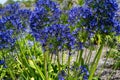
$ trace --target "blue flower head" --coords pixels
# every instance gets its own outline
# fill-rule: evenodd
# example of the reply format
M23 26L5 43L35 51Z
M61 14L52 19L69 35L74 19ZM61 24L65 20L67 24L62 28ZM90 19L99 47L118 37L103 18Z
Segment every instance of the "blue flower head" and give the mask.
M18 2L13 4L8 4L4 7L2 8L0 12L0 16L7 16L17 13L18 9L19 11L20 6Z
M8 48L12 48L14 44L16 39L14 38L13 37L13 30L9 29L9 30L4 29L6 30L2 29L0 32L0 49ZM3 25L2 27L4 27ZM3 30L3 31L2 32L2 30Z
M58 78L58 80L65 80L63 76L59 75Z
M83 74L83 80L88 80L89 74L89 72L85 66L80 66L80 74Z
M32 32L38 32L43 28L46 26L50 26L51 24L55 24L59 22L60 14L61 16L61 11L58 4L57 3L50 0L38 0L35 5L35 7L30 17L30 26L32 30Z
M58 80L65 80L65 78L66 74L64 70L62 70L58 75Z
M31 14L31 10L27 9L21 8L20 3L16 2L16 3L4 5L6 6L2 8L0 14L2 20L7 21L9 17L9 21L15 26L13 27L17 27L20 31L21 27L22 29L24 25L24 27L28 26L29 18L29 17Z
M120 25L118 21L118 20L115 19L116 14L118 11L118 5L116 1L117 0L101 0L103 1L99 0L86 0L84 6L83 4L80 8L79 6L75 7L73 7L70 11L69 9L68 16L68 22L73 26L77 26L75 25L79 24L78 28L85 27L83 28L89 32L96 33L96 32L108 35L112 33L110 32L118 33L120 32L119 29L119 25Z
M113 32L117 33L118 32L117 29L118 31L117 26L118 28L119 24L116 24L115 16L118 10L118 5L116 1L117 0L101 0L103 1L99 0L86 0L85 3L85 4L91 8L93 12L93 16L95 16L92 18L96 20L92 21L91 22L92 26L95 22L95 24L97 24L95 28L95 29L100 31L100 33L111 34L109 33ZM94 23L92 23L93 21Z
M60 50L65 48L70 49L75 48L76 40L76 38L71 34L70 30L67 26L60 24L54 24L56 25L52 25L48 27L46 27L43 29L38 33L34 34L34 35L36 39L36 40L40 41L40 42L42 46L42 47L50 49L52 48L54 50Z
M4 60L0 60L0 65L4 65L5 63L5 61Z
M79 26L84 26L85 22L88 22L89 19L92 18L92 12L90 8L86 6L81 6L83 7L79 6L76 6L78 7L73 7L72 9L68 11L68 22L72 25L74 26L79 23L82 23L83 24ZM81 22L81 21L82 21L83 22Z
M15 42L19 35L20 33L21 35L21 33L24 29L25 26L23 24L21 20L21 18L14 14L15 15L3 16L2 17L0 20L0 42L1 46L0 44L0 49L7 48L12 48L14 46Z
M19 9L18 11L18 15L22 18L26 19L26 17L29 21L29 17L31 14L33 12L29 9Z

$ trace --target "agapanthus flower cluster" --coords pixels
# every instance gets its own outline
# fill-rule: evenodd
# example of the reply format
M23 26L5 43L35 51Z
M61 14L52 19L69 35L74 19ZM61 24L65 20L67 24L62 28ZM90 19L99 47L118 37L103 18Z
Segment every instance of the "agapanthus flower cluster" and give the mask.
M60 14L61 16L61 11L58 4L57 3L50 0L38 0L36 4L35 3L35 7L30 17L30 26L32 30L32 31L37 32L38 32L43 28L46 26L50 26L52 24L58 23L59 22Z
M80 75L83 75L83 80L88 80L89 76L89 72L85 66L80 66Z
M20 7L19 3L16 3L12 4L7 4L6 6L2 8L0 12L0 16L7 16L12 15L16 13L17 13L17 12L20 8Z
M25 32L29 32L30 30L29 31L30 27L30 23L29 22L30 16L32 12L30 9L19 9L17 14L15 15L18 16L20 17L18 18L22 21L20 21L24 28Z
M5 5L5 7L1 8L0 13L1 18L2 17L5 16L3 17L13 16L17 16L19 19L21 16L25 19L29 17L31 13L31 10L27 9L23 9L20 4L21 3L15 2L17 3L9 4Z
M3 59L1 59L0 62L0 67L2 64L3 68L7 68L6 61Z
M75 29L73 32L73 33L76 37L80 44L83 44L81 42L81 38L82 40L85 36L86 40L90 40L90 37L91 39L94 35L95 31L96 33L95 26L97 26L96 20L97 21L94 17L93 15L92 8L91 10L88 6L84 5L82 6L78 6L74 7L70 10L68 12L68 23L69 23L71 27L72 25ZM83 35L80 34L83 34L83 30L85 34L85 31L87 35L88 34L87 36ZM91 35L92 33L93 35ZM82 49L82 46L81 47Z
M116 0L101 0L103 1L99 0L86 0L84 5L80 7L75 7L73 8L69 11L68 22L71 23L75 24L79 22L80 26L84 26L86 30L94 32L98 32L106 34L110 34L112 32L119 33L120 31L120 26L119 22L115 19L115 16L118 10L118 6Z
M19 3L13 3L15 4L10 4L5 6L2 10L2 14L0 16L1 16L0 21L0 49L7 48L12 48L10 47L14 46L16 39L18 39L18 36L25 30L28 23L25 22L28 22L30 14L31 14L31 11L27 9L21 9L19 5Z
M118 10L118 5L116 1L117 0L103 0L105 1L97 0L87 0L86 3L87 5L93 9L94 13L94 17L98 18L97 19L98 27L98 29L102 31L102 33L104 33L108 34L112 32L116 32L116 31L119 26L118 22L116 21L114 17L115 17L116 13Z
M8 17L2 16L2 19L1 17L0 21L2 25L0 25L1 27L0 28L4 28L4 30L11 30L9 29L14 30L14 33L16 31L20 32L20 28L21 30L23 27L23 26L21 22L21 19L16 16L12 15L10 16L6 16Z
M10 48L14 45L15 39L13 36L14 32L13 29L10 28L14 28L10 25L9 24L10 19L11 21L13 20L9 17L2 17L2 19L0 19L0 49L6 48ZM9 26L8 27L8 25L9 25Z
M19 9L18 11L18 15L22 18L26 19L30 19L29 18L32 12L30 9Z
M4 65L5 61L4 60L0 60L0 65Z
M22 9L20 8L20 4L19 3L15 3L13 4L9 4L5 6L2 10L3 15L2 13L1 18L1 19L3 23L2 24L6 25L2 28L8 27L6 28L7 30L9 26L9 29L14 29L14 31L18 30L20 33L21 29L22 29L26 27L26 24L29 24L27 23L31 12L29 9ZM12 28L11 26L12 23Z
M63 69L58 75L58 80L65 80L65 76L67 76L67 75Z
M46 49L52 49L54 51L55 50L70 49L68 50L75 48L76 40L76 39L71 33L69 28L68 27L68 26L60 24L54 24L56 25L52 25L48 27L46 27L39 32L40 33L35 33L34 35L37 41L40 41L43 48Z
M12 30L8 30L3 32L0 31L0 49L6 48L10 48L14 45L15 41L15 38L12 37L13 31Z
M85 24L89 23L89 19L93 18L92 17L92 12L90 8L86 6L81 6L83 7L80 6L76 6L78 7L73 7L72 9L68 11L68 22L72 25L74 26L79 23L81 27L82 26L85 26Z

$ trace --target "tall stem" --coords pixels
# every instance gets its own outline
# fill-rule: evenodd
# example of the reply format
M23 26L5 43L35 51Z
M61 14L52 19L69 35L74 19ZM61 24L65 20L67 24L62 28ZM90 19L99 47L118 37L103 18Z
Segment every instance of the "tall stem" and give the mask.
M77 51L76 62L78 62L79 55L79 51Z
M79 54L79 63L81 66L82 61L82 57L84 50L82 49Z
M107 53L106 60L105 61L98 75L99 76L100 76L104 68L104 66L105 66L108 59L110 55L110 53L112 50L112 48L111 48L108 53L107 52L107 50L106 53Z
M44 68L45 76L45 80L48 80L48 76L47 65L47 52L45 52L44 55Z
M63 70L64 61L63 63L64 59L64 52L62 51L63 52L62 55L62 68Z
M94 74L96 69L101 56L103 47L104 45L102 43L95 57L97 59L94 59L94 61L92 65L91 64L90 73L89 80L92 80Z
M60 72L60 61L59 56L59 52L57 50L57 58L58 68Z
M86 60L86 63L89 63L92 56L92 49L90 49L90 51Z
M69 54L68 61L68 76L70 73L70 62L71 56L70 51L72 50L69 50Z

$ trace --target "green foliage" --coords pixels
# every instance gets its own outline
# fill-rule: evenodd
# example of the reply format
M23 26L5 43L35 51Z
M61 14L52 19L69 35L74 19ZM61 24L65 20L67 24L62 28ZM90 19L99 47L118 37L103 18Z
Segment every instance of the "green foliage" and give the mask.
M112 49L112 51L110 53L109 58L113 58L115 62L114 61L113 68L118 69L120 69L120 51L116 49Z
M84 3L84 0L78 0L78 4L81 5L85 4Z
M5 2L5 6L7 4L12 4L16 2L13 0L8 0Z

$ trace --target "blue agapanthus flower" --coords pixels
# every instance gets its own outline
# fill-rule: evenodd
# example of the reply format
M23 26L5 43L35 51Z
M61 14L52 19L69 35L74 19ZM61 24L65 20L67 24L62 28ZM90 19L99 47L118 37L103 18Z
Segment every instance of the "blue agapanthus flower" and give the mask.
M21 23L23 26L23 30L26 30L23 32L30 32L30 23L29 22L30 16L32 12L30 9L22 8L23 9L19 9L17 14L15 15L19 17L17 18L19 18Z
M0 11L0 16L7 16L17 13L20 8L20 4L17 2L13 4L8 4L4 6L6 7L3 7Z
M5 60L0 60L0 65L4 65L5 64Z
M58 80L65 80L63 76L61 75L59 75L58 78Z
M3 32L0 31L0 49L7 48L12 48L12 46L13 46L15 42L15 38L12 37L13 31L12 30L8 30Z
M116 1L117 0L102 0L104 1L98 0L86 0L85 3L86 5L90 7L93 11L93 14L95 21L94 23L97 23L96 29L100 31L102 33L108 34L112 32L118 33L118 31L119 25L117 20L115 20L115 16L118 10L118 5Z
M24 8L26 9L22 8L24 9L19 9L17 14L22 18L24 19L28 19L29 21L29 18L32 12L30 9L28 9Z
M38 42L39 40L43 48L48 49L57 50L66 49L64 48L68 49L72 49L75 48L76 40L76 39L71 33L69 28L68 27L68 26L60 24L54 24L56 25L52 25L48 27L46 27L39 32L40 33L35 33L33 34Z
M8 18L9 17L10 19L12 19L11 21L14 22L14 25L16 23L20 24L21 23L25 26L25 24L28 24L24 22L29 22L29 17L31 15L31 10L30 9L24 9L24 8L21 8L20 3L17 2L13 4L7 4L7 5L5 5L6 6L1 9L1 11L0 11L0 15L3 20L3 18ZM16 22L13 20L13 18L16 19ZM13 21L12 21L13 20Z
M65 76L67 76L67 75L63 69L58 75L58 80L65 80Z
M7 68L7 65L5 64L5 60L3 59L0 60L0 65L3 65L3 68Z
M75 26L77 23L82 24L79 26L84 26L85 22L89 22L87 21L92 18L92 12L90 8L86 6L76 6L78 7L74 7L68 11L68 21L71 25Z
M76 37L78 41L78 44L85 44L83 43L85 42L81 43L81 38L85 37L87 39L85 40L90 40L91 36L92 38L95 32L96 32L97 20L97 18L94 18L93 12L91 8L86 5L82 5L84 6L78 6L74 7L70 10L68 12L68 23L75 28L73 31L73 33ZM82 37L82 35L80 36L79 34L82 34L83 31L87 33L88 35L87 36L83 35ZM80 45L77 45L80 47L77 49L81 49L84 47ZM93 35L91 35L92 33Z
M59 22L60 14L61 16L61 11L58 4L57 3L50 0L38 0L35 5L35 7L30 17L30 26L32 30L32 31L37 32L38 32L43 28L46 26L50 26L52 24L58 23Z
M83 80L88 80L89 76L89 72L85 66L80 66L80 74L82 75L83 73Z
M5 17L7 16L2 16L2 19L1 17L0 21L2 25L0 25L1 27L0 28L4 28L4 30L7 30L12 29L13 30L14 28L14 31L21 31L19 30L23 28L22 22L21 24L21 19L19 18L15 15L11 15L9 16Z
M14 46L14 44L20 33L21 34L22 33L26 26L24 22L23 18L26 19L24 17L20 17L25 14L20 15L22 14L16 14L18 13L7 16L2 16L2 18L0 20L0 49L7 48L12 48L10 47Z
M69 9L68 16L68 22L72 25L76 26L76 24L79 24L79 28L84 27L84 29L88 31L89 32L96 33L96 32L109 35L110 34L114 32L115 33L120 33L120 26L119 21L115 19L116 14L118 10L118 5L116 1L117 0L102 0L104 1L98 0L86 0L84 6L83 4L80 8L79 6L75 7L70 10Z
M90 40L90 38L94 36L91 35L91 33L95 33L96 31L95 27L97 26L96 20L97 21L94 17L92 9L86 5L82 5L84 6L78 6L74 7L68 11L68 24L69 22L70 26L74 26L71 28L74 29L72 33L76 38L78 42L77 44L78 44L77 48L79 49L77 50L84 49L82 48L85 46L81 45L85 43L85 41L80 40L84 38L85 40L86 38L86 41ZM82 35L80 34L84 34L85 33L89 35Z
M10 25L8 25L8 24L10 20L10 18L8 17L2 17L4 18L0 19L0 49L6 48L10 48L14 45L16 38L12 35L14 35L14 30L11 28L14 28ZM12 19L11 18L11 20L12 20Z

